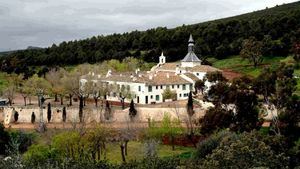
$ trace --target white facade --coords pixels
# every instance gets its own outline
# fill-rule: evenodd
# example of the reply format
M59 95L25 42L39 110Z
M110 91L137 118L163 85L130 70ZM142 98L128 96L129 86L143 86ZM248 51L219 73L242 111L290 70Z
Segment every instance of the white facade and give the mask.
M138 70L125 75L121 73L113 73L110 69L107 73L105 77L100 75L94 77L98 77L97 81L94 80L94 82L104 82L110 84L110 85L129 86L132 97L124 100L129 103L132 98L135 103L142 104L151 104L164 102L163 96L163 92L168 88L177 94L177 100L183 100L188 98L190 91L194 91L194 85L197 80L203 80L207 72L218 71L219 70L210 66L205 65L201 65L201 60L195 55L194 50L194 42L192 36L190 36L188 48L188 53L183 60L179 63L166 63L166 57L162 53L159 59L159 63L155 66L148 72L141 72ZM117 96L119 96L118 91L113 91L107 94L107 99L116 101L121 99ZM86 78L82 77L81 82L87 82ZM204 83L209 86L208 82Z
M181 62L181 67L194 67L202 64L200 63L202 62Z

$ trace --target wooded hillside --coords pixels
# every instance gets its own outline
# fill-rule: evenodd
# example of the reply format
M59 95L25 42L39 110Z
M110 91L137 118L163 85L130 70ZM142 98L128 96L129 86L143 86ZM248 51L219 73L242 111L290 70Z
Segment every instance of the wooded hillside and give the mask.
M77 40L66 42L43 49L29 49L12 53L0 58L2 71L11 72L25 72L27 66L37 66L44 65L48 66L67 65L72 65L86 62L93 63L111 59L116 59L120 60L126 57L131 56L136 57L148 62L157 62L158 57L163 49L168 61L175 61L183 58L187 51L187 42L189 34L193 34L196 44L196 53L202 57L214 57L220 59L239 54L243 40L253 36L258 40L263 42L263 56L285 56L290 53L293 43L300 39L300 2L296 2L289 4L228 18L191 25L185 25L172 29L161 27L144 31L134 31L129 33L117 34L106 36L96 36L82 40Z

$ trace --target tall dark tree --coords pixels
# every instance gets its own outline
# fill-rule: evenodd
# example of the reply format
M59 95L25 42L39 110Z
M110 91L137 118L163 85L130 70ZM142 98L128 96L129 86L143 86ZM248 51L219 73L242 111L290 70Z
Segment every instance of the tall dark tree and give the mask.
M281 134L285 135L291 143L299 138L300 138L300 128L299 124L300 118L300 100L296 97L291 97L293 98L289 101L288 102L286 106L286 109L280 113L279 117Z
M248 132L254 129L259 129L260 125L261 127L261 122L258 116L258 102L256 93L252 90L252 80L249 78L244 76L244 77L239 78L234 80L234 81L231 86L231 97L235 106L234 121L232 129L238 131L242 132L246 131Z
M104 116L106 120L109 120L111 118L112 114L111 106L109 102L110 101L106 101L105 110Z
M77 97L79 97L79 117L80 123L83 122L83 114L84 100L84 96L81 95Z
M131 100L129 111L129 115L132 120L137 114L137 110L135 108L134 102L135 101Z
M191 90L188 97L188 101L186 107L187 108L188 120L189 125L188 127L190 131L189 132L191 135L193 132L193 126L192 117L195 113L194 111L193 98Z
M14 111L14 119L15 123L18 122L19 117L19 113L15 110Z
M187 108L188 117L189 115L190 117L194 115L195 111L194 113L193 105L193 101L192 92L190 92L188 97Z
M32 112L31 119L31 123L34 124L35 122L36 117L34 112Z
M63 107L62 116L63 123L64 122L66 122L66 118L67 114L66 111L66 107Z
M297 83L296 79L294 77L294 70L293 66L289 65L281 64L276 73L277 73L276 86L276 91L275 96L276 94L275 103L276 101L276 106L278 109L282 109L287 106L287 105L292 98L293 92L296 91L296 87Z
M264 99L264 103L268 105L270 105L270 104L272 100L272 96L275 92L276 80L277 78L276 71L272 70L269 68L265 68L261 73L253 82L253 88L256 93L262 95Z
M52 115L51 108L51 103L48 103L47 110L47 119L49 123L51 120Z

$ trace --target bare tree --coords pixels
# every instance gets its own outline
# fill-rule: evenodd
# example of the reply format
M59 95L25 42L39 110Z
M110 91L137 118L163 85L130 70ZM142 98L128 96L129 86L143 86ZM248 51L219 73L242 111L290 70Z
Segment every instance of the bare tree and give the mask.
M35 75L28 79L28 83L31 83L33 90L34 88L34 92L38 97L38 98L40 109L40 121L39 130L40 132L44 132L46 129L45 122L44 124L43 117L43 111L42 106L45 100L44 99L44 95L47 94L49 89L50 89L50 85L49 82L44 79L39 77L35 74Z
M15 98L16 90L15 86L11 85L9 86L5 89L3 93L4 97L8 99L8 102L10 106L12 106L14 98Z
M28 97L31 103L31 99L30 99L34 91L32 90L34 90L31 85L33 84L28 83L28 80L25 81L24 80L22 85L18 90L18 91L22 96L24 100L24 106L27 106L27 99ZM31 104L30 102L29 104Z
M15 97L15 95L18 90L21 86L23 79L23 75L10 74L12 75L7 75L8 82L8 86L3 92L4 97L6 97L8 99L10 106L12 105Z
M68 73L66 73L62 80L65 88L68 94L73 97L75 95L79 100L79 118L80 122L83 122L83 114L84 102L84 98L88 95L90 91L88 90L90 85L89 84L91 83L86 83L86 81L82 80L81 79L81 73L76 71ZM70 100L70 104L71 106L71 102ZM71 97L70 98L71 100Z
M125 109L125 100L126 98L131 99L133 95L132 91L130 90L130 86L128 85L124 86L126 85L122 85L121 87L118 87L119 97L121 101L122 107L122 109Z

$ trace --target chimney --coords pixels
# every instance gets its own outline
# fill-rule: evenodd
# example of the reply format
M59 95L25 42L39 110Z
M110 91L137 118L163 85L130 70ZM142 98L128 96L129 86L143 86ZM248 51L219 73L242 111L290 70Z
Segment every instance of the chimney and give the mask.
M94 74L96 73L92 72L92 76L96 75Z
M176 66L175 75L176 75L180 74L180 70L179 65Z
M153 75L151 75L153 74L149 75L149 79L152 80L153 79Z
M111 75L112 71L109 69L106 75L106 77L112 76Z
M138 74L140 70L138 67L135 71L136 74Z

